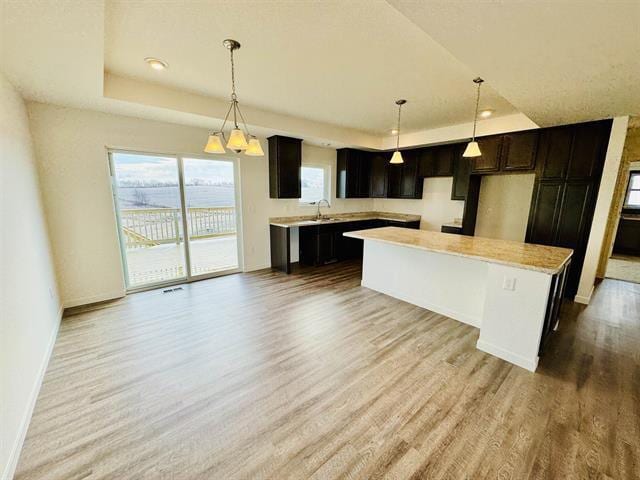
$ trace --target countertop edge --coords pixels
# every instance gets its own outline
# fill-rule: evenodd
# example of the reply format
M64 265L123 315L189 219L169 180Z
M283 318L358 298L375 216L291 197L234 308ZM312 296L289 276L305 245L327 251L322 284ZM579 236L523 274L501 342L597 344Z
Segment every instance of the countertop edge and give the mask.
M559 273L573 256L573 251L567 256L559 267L555 269L540 267L507 261L470 254L434 248L429 248L401 242L383 239L365 237L360 235L358 231L346 232L342 234L348 237L365 240L391 244L399 246L437 253L473 259L475 260L529 270L551 275Z
M301 220L288 223L274 222L270 221L268 225L286 228L304 226L329 225L330 224L342 223L372 220L383 220L406 223L420 221L421 217L417 215L413 218L408 219L406 218L400 218L389 216L381 215L379 216L373 216L362 218L357 217L332 220L323 222L315 222L311 220Z

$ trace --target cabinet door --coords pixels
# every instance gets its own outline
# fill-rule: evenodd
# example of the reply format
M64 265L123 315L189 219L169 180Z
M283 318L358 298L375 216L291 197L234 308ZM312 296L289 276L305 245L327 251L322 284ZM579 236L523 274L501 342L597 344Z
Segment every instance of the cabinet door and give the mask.
M353 198L359 196L359 165L360 163L359 152L353 149L346 148L337 150L337 157L336 194L337 198Z
M528 225L527 242L548 245L554 245L556 234L556 228L562 196L563 182L559 181L551 181L549 182L537 182L534 188L533 198Z
M453 182L451 196L451 200L465 200L469 186L471 167L471 159L462 157L461 155L462 151L458 150L454 160L454 169Z
M387 194L388 198L400 198L401 191L402 173L402 164L389 164L387 172L388 178L387 190Z
M567 172L567 179L588 179L598 174L601 170L605 155L605 151L610 131L609 123L597 122L577 125L575 126L573 146Z
M503 136L502 157L502 170L507 171L520 171L533 170L535 166L536 152L539 135L538 131L509 134Z
M560 179L565 177L566 172L571 152L571 147L573 136L573 129L569 126L545 129L541 134L537 154L536 164L539 169L541 179Z
M435 148L434 155L434 165L433 176L453 176L453 167L455 147L454 145L444 145Z
M423 178L428 177L434 176L435 154L436 147L425 147L417 150L418 166L418 176Z
M269 166L270 198L300 198L301 194L300 172L301 166L301 140L293 138L280 136L273 136L268 139L269 143Z
M370 190L369 195L373 198L385 198L387 195L387 167L389 160L388 155L376 152L371 155Z
M615 242L613 248L613 253L632 255L640 255L640 220L631 218L627 219L621 217L615 237Z
M362 151L356 151L357 175L357 187L356 194L358 197L365 198L369 197L370 189L371 160L368 152Z
M400 190L400 196L403 198L418 198L418 192L422 197L422 193L418 186L418 162L417 155L413 152L408 151L403 152L404 162L402 165L402 170Z
M482 154L480 157L472 158L472 173L481 173L496 172L500 170L500 162L502 143L502 136L494 136L492 137L485 137L477 139Z
M585 234L585 229L591 221L591 213L589 208L592 198L592 192L593 186L591 182L585 181L579 182L570 182L566 183L563 194L560 211L558 225L558 232L556 242L557 246L575 249L579 249L585 245L587 239Z

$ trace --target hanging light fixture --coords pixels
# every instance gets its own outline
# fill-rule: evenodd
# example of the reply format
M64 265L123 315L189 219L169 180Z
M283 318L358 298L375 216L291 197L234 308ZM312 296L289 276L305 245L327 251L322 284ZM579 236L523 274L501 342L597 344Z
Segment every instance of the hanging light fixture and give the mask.
M264 156L264 152L258 139L249 133L246 123L239 106L235 89L234 51L241 47L240 43L232 39L225 39L222 44L230 51L231 75L232 90L230 106L226 114L220 130L211 133L208 138L204 151L208 153L224 153L226 152L223 142L226 141L226 148L238 153L244 151L245 154L251 156ZM230 132L228 142L224 133L224 129L232 111L234 128ZM241 129L238 124L238 116L240 119L244 129Z
M390 161L391 164L400 164L404 163L403 158L399 149L400 124L401 116L401 111L402 105L406 104L406 100L400 99L395 102L398 106L398 119L396 132L397 132L396 150L395 150Z
M473 131L472 140L468 144L463 154L463 157L477 157L481 156L481 152L477 141L475 140L477 123L478 113L480 94L480 90L481 84L485 81L480 77L476 77L473 81L477 86L477 92L475 110Z

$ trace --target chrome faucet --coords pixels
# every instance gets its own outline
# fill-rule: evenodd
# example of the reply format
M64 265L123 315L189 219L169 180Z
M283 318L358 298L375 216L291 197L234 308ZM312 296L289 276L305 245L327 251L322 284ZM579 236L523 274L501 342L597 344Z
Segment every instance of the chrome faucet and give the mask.
M320 207L322 202L326 203L327 207L330 208L331 208L331 206L327 199L322 199L314 203L317 205L317 209L316 220L320 220L324 217L323 216L320 211Z

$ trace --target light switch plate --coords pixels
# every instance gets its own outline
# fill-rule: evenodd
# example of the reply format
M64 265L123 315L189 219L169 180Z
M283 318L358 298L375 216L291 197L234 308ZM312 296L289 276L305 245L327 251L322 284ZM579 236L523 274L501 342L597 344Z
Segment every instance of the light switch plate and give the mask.
M505 290L510 291L515 291L516 283L516 278L512 277L508 277L506 275L503 279L503 284L502 288Z

